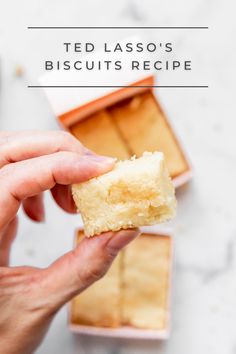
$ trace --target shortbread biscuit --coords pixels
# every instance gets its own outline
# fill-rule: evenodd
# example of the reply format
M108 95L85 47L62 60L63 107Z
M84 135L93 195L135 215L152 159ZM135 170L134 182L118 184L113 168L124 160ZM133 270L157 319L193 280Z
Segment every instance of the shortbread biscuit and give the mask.
M113 170L105 174L80 184L73 185L72 191L75 202L84 222L84 228L86 236L92 236L107 231L113 231L160 223L168 220L175 215L176 203L174 187L169 176L165 165L163 153L159 152L153 153L146 153L140 158L117 162Z
M126 247L123 266L122 281L123 285L122 290L122 321L123 325L127 325L138 328L163 330L168 327L169 305L168 301L170 289L170 277L171 243L171 237L148 234L144 234Z
M71 321L74 324L102 327L112 327L114 328L120 326L121 319L120 318L120 259L121 255L119 254L114 261L111 267L103 278L97 281L72 300ZM78 243L84 235L83 231L80 231L77 239Z

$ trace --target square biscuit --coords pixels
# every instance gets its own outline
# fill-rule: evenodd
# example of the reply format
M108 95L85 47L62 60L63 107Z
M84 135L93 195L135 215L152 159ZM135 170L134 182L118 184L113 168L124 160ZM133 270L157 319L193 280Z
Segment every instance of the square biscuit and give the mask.
M138 328L155 329L161 330L166 328L168 325L169 310L168 305L170 281L171 255L171 241L170 237L150 234L143 234L127 246L123 263L122 278L122 320L123 324Z
M110 119L108 114L106 110L102 110L89 117L75 124L70 128L70 132L85 146L96 153L102 155L114 157L122 160L130 157L125 144L119 135L116 128Z
M120 275L121 267L120 259L121 255L118 255L106 275L101 279L100 279L72 300L71 311L71 322L74 324L102 327L119 327L121 322L120 315L120 301L121 297L120 286ZM84 232L79 230L77 241L78 243L84 236Z
M166 160L166 164L171 177L173 178L188 170L189 167L172 129L169 125L167 120L156 99L150 91L142 93L113 106L108 109L109 114L117 126L120 134L126 143L128 151L140 158L144 151L160 151L164 153Z

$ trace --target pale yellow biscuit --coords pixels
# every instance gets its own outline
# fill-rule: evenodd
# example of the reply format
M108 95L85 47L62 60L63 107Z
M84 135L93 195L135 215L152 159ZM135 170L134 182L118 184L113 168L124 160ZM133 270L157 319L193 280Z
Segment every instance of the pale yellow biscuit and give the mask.
M118 255L106 275L72 300L71 319L72 323L101 327L118 327L120 323L120 255ZM81 230L79 238L84 234Z
M145 153L141 158L122 161L117 163L112 171L83 183L77 185L73 185L72 191L75 202L81 214L84 224L84 229L87 236L92 236L109 230L116 231L122 229L132 228L146 225L150 225L166 221L175 215L176 205L175 193L174 188L165 166L164 155L158 151L154 153Z
M162 330L168 326L168 311L169 285L171 254L171 242L170 238L165 236L149 235L144 234L126 247L123 264L122 281L122 301L121 305L122 311L122 320L123 324L139 328L154 329Z

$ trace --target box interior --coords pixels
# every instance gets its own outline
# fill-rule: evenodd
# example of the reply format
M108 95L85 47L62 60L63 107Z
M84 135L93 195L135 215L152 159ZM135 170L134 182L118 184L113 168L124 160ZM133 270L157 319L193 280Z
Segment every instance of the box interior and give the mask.
M170 125L157 100L151 90L136 94L130 98L122 100L95 113L69 127L70 132L82 142L87 147L99 154L112 156L122 160L130 157L134 155L140 157L144 151L162 151L165 155L168 169L172 178L174 178L188 171L190 168L176 137Z
M169 323L169 302L170 282L171 260L172 250L171 237L157 234L148 233L144 233L129 245L118 256L105 276L72 300L70 318L71 325L113 328L119 328L123 327L164 331L168 329ZM80 242L84 235L80 229L77 236L77 242Z

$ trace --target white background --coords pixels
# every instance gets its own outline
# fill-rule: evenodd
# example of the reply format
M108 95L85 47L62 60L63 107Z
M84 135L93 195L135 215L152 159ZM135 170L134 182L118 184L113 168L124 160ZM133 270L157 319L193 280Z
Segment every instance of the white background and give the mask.
M150 26L210 26L209 30L204 35L189 31L172 31L171 36L176 41L178 53L182 56L190 53L198 68L190 79L196 82L209 84L209 90L159 89L158 94L165 109L186 147L194 166L194 181L187 187L178 192L179 205L175 228L175 244L176 248L175 277L173 289L172 332L170 340L165 343L103 339L72 336L66 326L66 309L62 310L55 320L43 344L38 350L38 354L74 353L105 354L142 354L146 353L171 354L230 354L236 353L236 265L235 258L236 216L235 199L236 164L235 67L236 58L235 37L235 2L218 0L167 1L151 0L141 1L122 0L50 1L42 0L6 1L0 0L0 49L1 71L0 104L0 129L18 130L29 129L57 129L57 125L43 92L27 89L27 84L35 83L40 73L39 67L42 51L51 52L60 39L60 33L56 31L48 37L40 32L27 31L26 27L31 25L70 26L103 25ZM12 263L45 266L71 248L74 229L78 223L78 216L68 216L52 203L51 198L46 196L47 218L45 224L37 225L29 221L22 215L18 237L13 249ZM14 75L16 64L24 68L24 76L19 78ZM163 32L144 34L154 40L167 35ZM111 31L106 36L107 41L117 39L120 35ZM101 33L97 31L92 34L97 41L101 40ZM164 83L165 77L163 72L158 79ZM129 36L131 32L125 31L121 37Z

